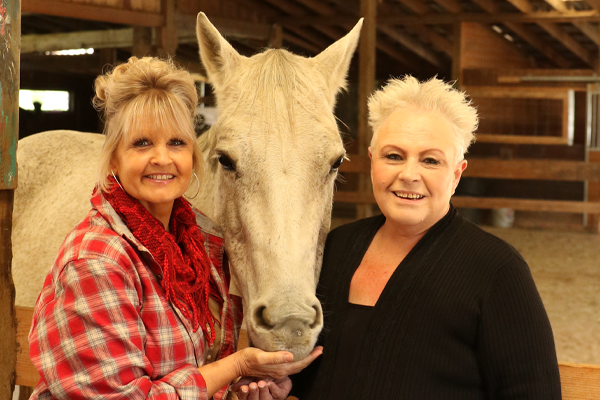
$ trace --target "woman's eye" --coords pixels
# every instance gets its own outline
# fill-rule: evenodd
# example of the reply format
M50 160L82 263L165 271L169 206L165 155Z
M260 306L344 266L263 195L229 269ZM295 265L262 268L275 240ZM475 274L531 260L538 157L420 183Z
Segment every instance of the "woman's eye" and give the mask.
M393 153L389 153L385 155L385 159L386 158L390 160L398 161L402 159L402 158L399 154Z
M423 161L427 164L432 165L438 165L440 163L437 159L431 158L427 158Z
M333 172L338 169L341 165L343 161L343 156L341 156L332 164L331 168L331 172Z
M218 155L218 160L219 162L225 170L230 171L235 171L236 169L234 162L227 156L223 154L219 154L221 155Z
M186 145L186 141L182 139L173 139L169 141L172 146L184 146Z
M139 139L135 141L134 140L133 145L136 147L144 147L149 145L150 143L151 142L147 139Z

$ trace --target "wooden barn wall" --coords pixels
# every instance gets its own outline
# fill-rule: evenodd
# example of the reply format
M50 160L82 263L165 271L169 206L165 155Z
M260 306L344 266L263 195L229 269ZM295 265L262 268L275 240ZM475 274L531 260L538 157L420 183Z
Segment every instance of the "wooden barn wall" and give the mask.
M530 64L526 56L522 53L511 43L488 27L477 23L463 23L461 29L461 52L460 59L461 69L496 68L500 65L504 68L529 68Z

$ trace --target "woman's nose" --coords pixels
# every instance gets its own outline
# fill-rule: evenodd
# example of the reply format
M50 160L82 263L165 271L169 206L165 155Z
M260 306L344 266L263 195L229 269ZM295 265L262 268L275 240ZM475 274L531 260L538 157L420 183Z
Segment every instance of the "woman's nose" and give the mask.
M153 153L152 157L151 162L156 165L163 165L167 164L171 162L171 159L169 155L169 152L166 146L157 146L153 149Z
M401 169L399 175L399 179L408 182L412 182L416 181L420 179L420 174L419 169L418 162L414 160L408 159L404 164Z

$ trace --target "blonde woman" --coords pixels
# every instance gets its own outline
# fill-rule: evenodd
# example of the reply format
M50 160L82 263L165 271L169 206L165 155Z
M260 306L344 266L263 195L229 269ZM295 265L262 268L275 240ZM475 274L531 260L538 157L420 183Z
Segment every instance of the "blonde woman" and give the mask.
M451 205L451 198L467 165L464 155L473 140L478 121L477 113L463 94L437 78L422 83L410 76L392 80L369 100L370 122L375 132L369 150L373 191L382 214L334 229L327 238L318 294L323 305L325 325L318 343L324 345L324 356L294 379L294 390L300 399L401 399L412 400L523 399L556 400L561 398L560 380L551 326L526 262L513 247L463 219Z
M198 187L202 184L202 156L195 140L193 114L198 98L191 76L168 61L134 57L108 74L96 78L94 103L104 116L106 141L102 152L98 184L91 198L91 210L65 239L36 304L30 337L31 357L41 376L32 399L109 398L205 399L226 397L230 383L241 376L273 377L280 385L270 382L265 396L284 399L289 389L288 374L297 372L317 356L318 350L302 361L292 362L292 354L285 352L268 353L251 348L236 352L237 331L240 322L229 295L225 270L223 240L220 229L182 197L189 186ZM258 398L258 390L253 390L248 396Z

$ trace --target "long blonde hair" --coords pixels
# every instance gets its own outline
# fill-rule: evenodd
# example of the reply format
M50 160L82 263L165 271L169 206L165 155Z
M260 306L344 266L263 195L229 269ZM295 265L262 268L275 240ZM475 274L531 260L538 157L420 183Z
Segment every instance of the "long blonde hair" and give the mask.
M201 178L203 170L202 153L196 141L194 125L194 112L199 99L193 80L188 72L178 67L170 60L162 60L150 57L141 58L131 57L128 62L120 65L105 74L98 76L95 82L95 96L93 100L94 106L101 114L105 123L104 132L106 139L100 156L98 181L101 189L106 191L111 189L108 178L111 173L110 165L114 154L122 140L135 129L148 124L174 130L193 143L193 170Z

